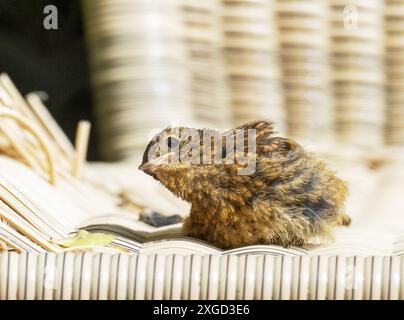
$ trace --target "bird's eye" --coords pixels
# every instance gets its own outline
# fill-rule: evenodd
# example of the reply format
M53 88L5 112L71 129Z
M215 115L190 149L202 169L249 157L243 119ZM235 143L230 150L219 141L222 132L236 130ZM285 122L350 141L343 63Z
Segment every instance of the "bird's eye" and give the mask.
M166 140L167 147L168 146L171 150L171 148L175 148L177 147L179 143L178 139L177 139L173 137L168 137Z

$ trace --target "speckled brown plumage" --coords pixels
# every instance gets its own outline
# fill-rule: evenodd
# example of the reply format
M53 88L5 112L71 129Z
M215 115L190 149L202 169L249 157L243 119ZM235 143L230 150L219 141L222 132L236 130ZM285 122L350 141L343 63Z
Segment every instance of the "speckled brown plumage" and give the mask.
M218 247L225 249L254 244L277 244L285 246L294 245L298 246L307 245L311 238L332 239L332 229L338 225L349 225L351 219L342 211L347 192L346 184L316 156L305 151L299 144L292 140L274 136L273 124L263 121L256 121L222 133L212 130L177 128L168 128L153 138L146 149L140 168L158 180L176 195L191 203L191 211L184 223L184 232L189 236L207 241ZM226 147L224 142L244 129L256 129L256 149L253 154L246 148L241 151L247 158L256 157L256 169L252 174L240 175L237 170L246 167L246 163L238 163L228 164L228 160L238 154ZM221 160L216 163L204 164L199 163L208 152L212 150L212 157ZM222 147L208 143L213 140L212 136L222 141ZM196 137L209 137L202 141ZM164 163L160 162L163 158L170 161Z

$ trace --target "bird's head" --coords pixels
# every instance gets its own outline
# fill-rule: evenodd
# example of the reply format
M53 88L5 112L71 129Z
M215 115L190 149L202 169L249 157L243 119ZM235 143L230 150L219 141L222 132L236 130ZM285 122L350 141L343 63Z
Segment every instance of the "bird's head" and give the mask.
M141 170L159 180L160 173L167 173L171 172L173 174L182 170L191 168L192 163L197 163L197 159L201 145L199 137L199 130L195 129L182 127L178 128L173 128L169 127L154 136L147 146L143 156L142 163L139 168Z
M254 170L256 150L255 143L255 135L247 130L238 130L234 129L224 132L208 129L181 128L167 128L154 136L148 145L144 153L142 163L138 168L159 181L174 193L187 201L191 201L193 194L208 192L221 187L231 180L235 181L237 175L247 175L249 170Z

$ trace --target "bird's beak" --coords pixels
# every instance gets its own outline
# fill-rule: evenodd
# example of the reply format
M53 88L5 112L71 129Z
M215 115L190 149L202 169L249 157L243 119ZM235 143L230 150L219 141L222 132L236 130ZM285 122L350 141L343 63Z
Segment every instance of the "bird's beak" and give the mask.
M158 168L160 165L168 163L166 161L166 159L172 155L174 155L174 152L170 152L168 153L163 155L151 161L141 165L139 168L141 170L146 173L151 174L153 174L157 167Z

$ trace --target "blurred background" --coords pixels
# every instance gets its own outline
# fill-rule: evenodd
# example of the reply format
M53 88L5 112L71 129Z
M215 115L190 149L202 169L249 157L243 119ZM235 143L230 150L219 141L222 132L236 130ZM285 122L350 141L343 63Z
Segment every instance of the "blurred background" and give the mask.
M37 92L72 141L78 120L90 120L93 125L89 147L89 160L100 161L89 166L87 174L100 185L110 184L115 191L130 190L132 194L149 196L156 211L168 213L170 204L174 204L173 196L151 178L138 171L132 161L138 161L150 137L168 125L225 129L257 119L274 121L279 134L294 138L310 150L320 153L349 185L350 193L346 210L354 219L354 225L388 226L403 229L404 191L404 47L404 0L92 0L48 1L0 0L0 72L7 72L22 93ZM57 11L56 19L49 19L54 11L45 11L50 6ZM165 190L167 197L156 199ZM184 214L188 211L181 208L178 213ZM45 27L53 24L54 29Z
M404 0L118 0L46 1L0 0L0 70L8 73L22 92L39 91L53 115L71 138L78 120L87 119L93 123L89 154L91 160L119 160L139 157L152 134L169 125L178 125L227 128L255 119L268 119L274 121L280 133L310 144L328 146L337 143L362 150L379 150L383 146L404 146ZM57 29L46 30L43 20L49 15L43 11L47 5L54 5L58 12Z

